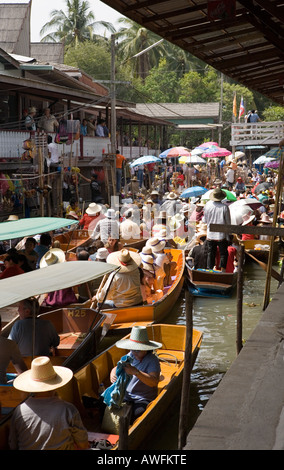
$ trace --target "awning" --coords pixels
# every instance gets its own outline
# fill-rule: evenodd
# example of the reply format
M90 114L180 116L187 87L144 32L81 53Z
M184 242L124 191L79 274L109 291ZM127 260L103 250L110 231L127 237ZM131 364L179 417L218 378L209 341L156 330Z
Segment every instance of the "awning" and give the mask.
M102 262L70 261L56 264L5 279L0 280L1 295L0 298L0 308L8 306L27 298L82 284L96 278L101 277L113 271L118 268L117 266Z
M14 221L4 222L0 223L0 241L13 239L18 238L22 238L26 236L30 236L39 234L55 230L60 228L78 223L78 221L63 218L47 217L38 217L34 218L26 218Z

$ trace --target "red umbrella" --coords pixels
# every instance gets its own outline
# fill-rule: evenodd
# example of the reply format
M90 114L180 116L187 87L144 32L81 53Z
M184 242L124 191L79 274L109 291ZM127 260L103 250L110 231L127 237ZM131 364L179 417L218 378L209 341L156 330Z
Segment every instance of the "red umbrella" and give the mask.
M190 156L190 150L184 147L180 146L172 148L171 148L167 154L167 158L172 158L179 157L183 156L188 157Z
M228 150L224 148L218 148L217 150L215 149L209 150L211 149L206 150L202 155L203 158L208 158L225 157L231 155L231 151Z
M219 147L218 143L214 142L205 142L199 146L198 145L198 149L199 147L203 147L207 148L211 146L217 146L219 149Z

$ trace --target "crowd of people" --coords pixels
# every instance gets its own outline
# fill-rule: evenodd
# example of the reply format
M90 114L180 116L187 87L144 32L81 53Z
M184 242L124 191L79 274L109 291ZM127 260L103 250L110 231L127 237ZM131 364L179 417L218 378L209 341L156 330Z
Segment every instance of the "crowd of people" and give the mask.
M166 179L161 172L156 173L152 184L147 186L132 177L131 185L117 207L106 206L100 201L92 201L83 214L75 197L66 209L66 219L76 219L79 229L87 231L90 243L82 248L77 248L76 259L88 262L106 262L118 267L103 283L99 280L89 283L88 291L81 286L76 291L71 288L45 295L44 305L63 306L76 302L83 303L90 300L102 309L129 307L152 303L162 297L175 278L177 265L168 248L179 248L184 250L193 269L211 269L234 273L238 268L238 254L240 241L253 236L245 234L239 237L209 230L211 224L231 225L232 215L226 191L230 190L236 200L257 201L256 206L247 204L247 210L242 213L238 226L272 224L273 209L278 173L263 169L250 169L245 161L238 162L231 159L218 168L218 175L209 181L205 171L198 166L188 173L188 168L180 168L170 173ZM48 321L38 317L40 306L37 299L24 299L19 304L19 319L12 328L8 338L1 338L0 380L3 385L7 381L5 372L9 362L13 363L18 376L14 383L15 387L36 394L17 408L11 428L10 445L12 449L88 448L87 434L77 410L64 402L59 402L55 395L58 384L54 377L61 376L70 378L69 369L57 370L50 362L52 351L59 345L59 337L53 325ZM17 240L13 247L2 242L3 261L0 280L15 276L53 264L67 261L65 252L61 249L55 233L45 233L40 235ZM145 407L156 396L160 370L151 352L158 346L150 344L143 331L134 331L130 334L141 336L141 348L130 349L131 364L125 365L125 370L132 378L125 397L133 403L133 419L144 411ZM181 196L183 189L203 182L204 187L211 190L208 198L204 200L204 194L191 198ZM52 369L55 382L46 376L35 391L30 377L37 373L37 369ZM63 413L62 432L55 432L56 413ZM28 371L23 358L32 355L40 356ZM141 240L145 241L137 251L129 250L125 245ZM116 367L111 373L111 382L116 383ZM32 432L27 436L24 432L32 421ZM31 341L32 328L36 329L36 342ZM284 220L281 206L278 216L279 223ZM35 444L34 436L37 431L39 438ZM133 183L138 184L133 192Z

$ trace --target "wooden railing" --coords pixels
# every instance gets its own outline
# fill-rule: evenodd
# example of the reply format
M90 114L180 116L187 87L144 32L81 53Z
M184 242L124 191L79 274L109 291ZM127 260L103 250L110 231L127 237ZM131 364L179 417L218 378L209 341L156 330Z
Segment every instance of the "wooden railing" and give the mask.
M231 146L244 145L277 145L282 138L284 138L284 121L273 121L271 122L243 123L233 123L231 127L231 139L230 144Z

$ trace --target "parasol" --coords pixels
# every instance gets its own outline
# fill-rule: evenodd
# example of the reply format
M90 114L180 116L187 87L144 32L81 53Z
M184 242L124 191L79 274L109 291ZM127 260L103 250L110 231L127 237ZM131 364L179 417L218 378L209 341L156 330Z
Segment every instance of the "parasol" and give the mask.
M253 162L253 165L261 165L269 162L273 159L270 157L265 156L267 155L263 155L259 157Z
M132 163L128 166L133 167L141 165L145 165L148 164L161 162L161 159L157 157L153 156L149 155L151 156L144 156L140 157L132 162Z
M235 195L230 191L226 189L221 188L223 192L227 193L226 194L226 198L229 201L236 201L237 199ZM203 195L201 199L204 200L209 200L210 198L211 192L212 194L213 189L211 189L204 194Z
M171 158L175 158L183 156L190 156L191 151L187 148L180 146L176 147L174 147L166 150L159 155L162 158L166 158L164 157Z
M207 189L203 187L199 186L195 186L188 188L183 191L180 196L180 198L186 198L197 197L202 195L207 192Z
M183 156L179 158L179 163L182 164L186 163L193 164L204 164L208 163L201 157L197 155L192 155L192 152L190 156Z
M266 151L265 156L267 157L276 158L280 158L282 154L282 149L278 147L270 149L267 153Z
M208 158L225 157L231 155L231 151L228 150L224 148L214 148L212 147L211 149L207 149L202 155L203 158Z
M269 161L264 164L264 167L267 168L274 169L278 169L280 164L280 160L271 160L273 161Z

